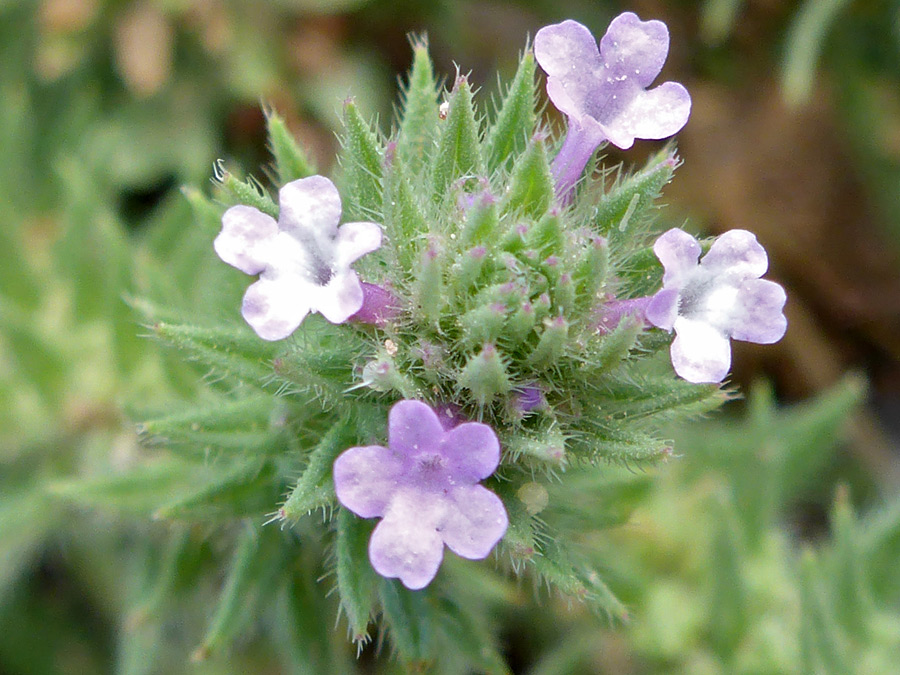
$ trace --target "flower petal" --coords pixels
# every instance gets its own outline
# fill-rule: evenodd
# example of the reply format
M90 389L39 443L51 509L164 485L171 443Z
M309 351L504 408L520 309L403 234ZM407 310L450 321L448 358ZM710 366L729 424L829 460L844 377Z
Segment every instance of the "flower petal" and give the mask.
M714 274L727 274L734 279L755 279L761 277L766 271L768 267L768 260L766 252L753 233L740 229L736 229L726 232L718 237L700 263L703 269Z
M667 82L651 90L642 91L631 99L614 120L610 120L604 124L611 142L620 147L620 135L630 139L628 146L632 144L634 138L649 139L662 139L673 135L683 128L688 120L691 108L691 99L689 93L681 84L674 82Z
M413 457L423 451L434 451L444 434L443 429L437 416L431 408L423 402L412 400L402 400L394 405L389 412L388 434L391 448L409 457Z
M404 471L404 460L399 454L381 446L363 446L351 448L345 451L335 460L333 470L335 493L341 504L362 518L370 518L384 515L389 502L397 487L398 481Z
M384 519L376 526L369 543L369 557L374 569L384 577L399 578L406 587L413 590L424 588L433 580L443 559L443 541L435 526L441 521L446 507L445 503L412 490L404 490L396 493L389 506Z
M570 20L539 29L535 37L534 53L536 59L548 76L547 93L553 103L560 111L569 115L580 125L589 113L590 104L601 87L602 65L596 41L590 31L580 23Z
M665 288L654 294L646 307L644 314L647 320L653 325L667 331L671 331L677 318L679 290L675 288Z
M757 279L746 280L740 287L737 296L737 307L731 328L731 338L762 344L770 344L778 341L784 336L787 326L787 320L782 310L786 301L786 294L782 286L772 281Z
M669 48L669 33L665 24L659 20L641 21L637 15L631 12L625 12L614 18L600 42L600 53L610 72L619 78L623 75L634 79L635 83L643 88L649 86L660 72L667 57Z
M333 183L325 177L317 175L287 183L279 190L279 227L295 236L302 241L312 235L321 249L330 250L332 240L336 234L342 208L339 193Z
M310 286L314 289L312 304L313 308L320 313L330 322L336 324L343 323L354 314L359 311L363 303L363 291L357 275L353 270L346 268L335 273L325 286Z
M334 242L335 250L335 266L340 267L346 267L364 255L380 248L382 241L382 230L380 226L371 222L350 222L339 227L337 236Z
M301 279L294 277L275 279L261 279L249 287L244 296L242 306L242 315L247 322L262 339L271 341L283 339L292 334L310 311L307 299L310 285Z
M238 205L228 209L222 217L222 230L213 243L217 255L225 262L248 274L258 274L265 269L267 262L265 258L265 243L277 234L278 226L274 219L253 207Z
M596 40L588 28L573 20L566 20L560 23L541 28L536 34L534 40L534 56L541 67L550 77L568 77L574 72L573 65L580 65L582 71L590 70L595 64L599 64L600 56Z
M464 483L474 483L491 475L497 468L500 458L500 448L498 439L493 429L484 423L468 422L456 426L444 435L440 442L440 451L448 460L449 479Z
M694 237L679 228L672 228L657 239L653 247L654 252L663 265L665 271L663 278L664 287L678 286L681 279L696 268L701 251L700 245Z
M508 516L502 501L498 496L482 485L456 487L451 493L448 507L438 527L443 540L452 551L465 558L472 559L482 559L486 557L505 533L508 526Z
M715 328L701 321L694 321L680 316L674 323L676 337L672 344L670 353L673 366L677 374L689 382L698 383L716 383L724 380L730 367L731 359L730 344L728 338Z

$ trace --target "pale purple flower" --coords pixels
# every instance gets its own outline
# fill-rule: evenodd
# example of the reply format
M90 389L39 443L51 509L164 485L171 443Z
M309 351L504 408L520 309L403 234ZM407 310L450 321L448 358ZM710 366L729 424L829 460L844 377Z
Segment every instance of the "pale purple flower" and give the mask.
M243 300L242 315L259 336L266 340L278 340L289 336L310 312L318 311L331 323L343 323L363 306L363 290L356 274L349 266L358 258L379 248L383 239L380 225L369 222L351 222L338 227L342 208L339 193L330 180L319 175L289 182L279 190L279 222L253 207L242 205L229 208L222 217L223 229L213 242L216 252L223 261L250 275L260 274L259 280L248 288Z
M673 228L658 238L653 248L664 267L663 286L647 306L645 314L650 323L668 331L675 330L676 337L671 347L671 358L676 373L690 382L721 382L729 372L731 357L729 338L764 344L776 343L786 333L787 321L782 311L787 297L780 284L761 279L768 266L767 254L752 233L744 230L732 230L720 236L700 261L701 247L695 238L678 228Z
M409 589L421 589L432 581L441 563L445 544L455 553L467 559L484 559L505 533L508 523L507 513L500 498L478 482L494 473L500 458L499 442L492 428L482 423L466 422L445 430L437 414L422 401L404 400L394 405L389 414L388 447L376 446L353 447L341 454L334 463L334 484L337 497L342 505L363 518L382 517L369 542L369 558L375 570L382 576L399 579Z
M567 198L596 148L605 140L623 149L629 149L636 138L661 139L673 135L684 126L690 113L691 98L680 83L666 82L653 89L647 89L660 72L668 54L669 36L666 25L658 20L642 21L633 13L627 12L615 17L598 46L591 32L580 23L569 20L540 29L535 36L534 54L547 76L547 93L554 105L569 118L568 136L552 165L558 195Z

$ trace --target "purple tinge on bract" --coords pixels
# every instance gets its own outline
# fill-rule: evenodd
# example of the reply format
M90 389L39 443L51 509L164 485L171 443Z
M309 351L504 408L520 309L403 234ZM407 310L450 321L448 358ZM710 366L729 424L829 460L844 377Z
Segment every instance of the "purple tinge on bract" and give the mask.
M786 299L785 291L779 284L759 278L767 271L768 261L766 253L753 234L744 230L732 230L720 236L701 260L701 246L694 237L676 227L658 237L653 250L664 266L663 288L652 298L645 311L646 320L658 327L677 333L671 348L671 359L677 374L690 382L721 382L728 373L731 361L729 338L764 344L776 343L785 334L787 323L783 310Z
M381 247L382 233L379 225L369 222L352 222L340 226L341 204L339 193L330 180L321 176L313 176L288 183L279 190L279 221L253 207L242 205L229 208L222 217L223 228L213 243L216 252L223 261L250 275L260 274L259 280L248 288L243 300L242 315L259 336L266 340L278 340L289 336L310 312L318 311L331 323L342 323L361 309L363 302L363 291L356 273L349 267L356 259Z
M569 118L569 129L565 143L552 164L559 194L566 194L577 181L594 151L604 140L624 149L630 148L636 138L661 139L673 135L685 125L690 114L691 100L685 88L677 82L666 82L652 89L648 89L660 72L668 54L669 38L667 26L659 20L641 21L634 13L626 12L615 18L598 46L591 32L580 23L569 20L540 29L535 37L535 58L547 75L547 93L554 105Z
M382 576L399 579L409 589L421 589L432 581L441 563L445 544L458 555L470 559L484 559L505 533L509 521L502 500L478 482L493 473L499 463L500 451L496 435L489 425L467 421L446 431L435 412L425 403L406 399L394 405L389 414L388 447L376 446L353 447L341 454L334 463L334 481L337 498L344 507L365 518L382 517L369 542L369 556L374 569Z
M363 294L363 301L359 310L349 318L353 321L384 327L401 315L400 300L386 286L361 282Z

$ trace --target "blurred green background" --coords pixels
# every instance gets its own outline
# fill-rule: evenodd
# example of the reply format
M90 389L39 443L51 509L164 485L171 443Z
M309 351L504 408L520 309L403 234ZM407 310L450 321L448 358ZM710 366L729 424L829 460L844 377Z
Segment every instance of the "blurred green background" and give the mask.
M426 34L439 72L451 81L456 68L470 73L485 99L496 92L496 77L510 78L526 41L540 26L573 17L601 36L610 19L624 9L668 23L672 47L662 78L681 81L693 95L692 117L677 139L683 163L665 194L665 222L712 234L735 228L752 229L770 253L771 277L787 286L789 329L785 340L769 348L736 343L734 381L757 396L731 405L713 421L679 432L681 457L654 473L624 476L641 517L622 533L622 569L609 571L613 587L632 609L633 623L618 629L545 596L555 620L541 622L529 588L499 592L497 620L513 672L791 672L800 652L779 653L779 637L804 630L798 614L815 617L817 576L842 564L841 536L860 538L865 582L879 612L866 610L865 628L838 616L835 642L850 660L817 656L824 673L844 663L882 673L879 657L896 647L900 529L894 499L900 480L900 4L891 0L524 1L251 0L0 0L0 610L0 673L180 672L198 626L175 624L146 639L170 644L173 656L148 658L122 634L137 634L134 608L147 562L161 558L160 525L71 505L65 479L114 472L135 462L141 452L130 413L196 391L196 378L145 338L133 303L148 296L215 317L235 309L204 304L200 283L165 271L172 231L191 221L182 185L207 191L215 159L254 173L267 162L263 104L277 109L325 174L332 170L341 102L350 95L389 131L400 77L411 61L408 36ZM741 554L724 555L747 581L739 621L725 631L708 618L730 584L705 568L717 548L717 522L740 519ZM287 667L249 637L221 657L190 668L212 672L278 672ZM638 166L659 144L641 141L629 153L609 152L605 163ZM781 486L766 506L749 507L762 476ZM200 276L209 264L208 240L194 241ZM825 604L839 609L854 604L831 591ZM376 671L375 647L364 653L363 667ZM773 467L781 456L798 458L794 467ZM809 399L819 401L785 413L783 407ZM335 608L327 606L321 621L332 627ZM348 657L340 627L334 649ZM210 613L197 606L198 623Z

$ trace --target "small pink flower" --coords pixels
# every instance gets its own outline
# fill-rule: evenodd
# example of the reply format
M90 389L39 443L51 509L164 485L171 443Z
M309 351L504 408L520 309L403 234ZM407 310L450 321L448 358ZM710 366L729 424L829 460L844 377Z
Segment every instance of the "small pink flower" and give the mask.
M777 283L761 279L768 266L768 257L753 233L743 230L732 230L721 235L700 261L701 246L694 237L675 227L658 237L653 250L664 266L663 287L652 299L645 309L646 319L657 327L677 333L671 348L671 358L676 373L692 383L721 382L729 371L731 360L730 339L766 344L777 342L786 333L787 321L783 313L786 296L784 289Z
M259 280L248 288L243 300L242 315L259 336L266 340L278 340L290 336L310 312L319 312L332 323L342 323L362 308L364 295L359 279L350 266L357 259L381 247L382 233L379 225L369 222L352 222L338 227L342 208L339 193L330 180L320 175L289 182L279 191L279 217L277 221L253 207L242 205L229 208L222 217L223 229L214 241L215 251L223 261L250 275L260 274Z
M463 558L484 559L505 533L509 521L502 500L478 482L495 472L500 456L499 442L492 428L482 423L464 422L446 430L432 408L420 401L404 400L394 405L389 414L388 447L376 446L353 447L341 454L334 463L334 482L337 498L343 506L363 518L381 517L369 541L369 558L375 570L382 576L399 579L409 589L422 589L433 580L442 561L444 544Z
M633 13L627 12L615 17L598 46L591 32L580 23L570 20L543 28L536 33L534 49L536 59L547 74L547 93L554 105L569 118L569 130L565 143L552 163L558 194L566 196L579 178L592 154L606 140L623 149L629 149L636 138L662 139L677 133L686 124L692 102L685 88L677 82L666 82L653 89L648 89L660 72L668 54L669 36L666 25L659 20L642 21Z

